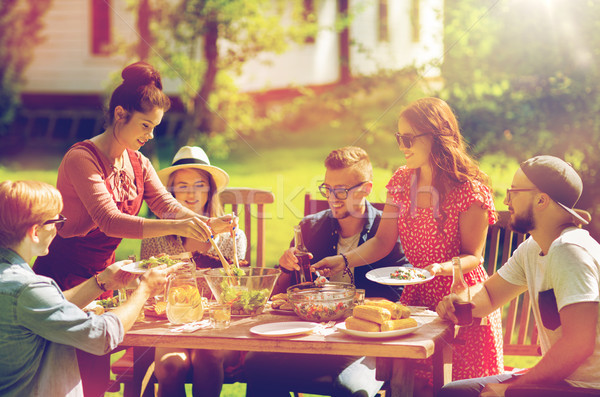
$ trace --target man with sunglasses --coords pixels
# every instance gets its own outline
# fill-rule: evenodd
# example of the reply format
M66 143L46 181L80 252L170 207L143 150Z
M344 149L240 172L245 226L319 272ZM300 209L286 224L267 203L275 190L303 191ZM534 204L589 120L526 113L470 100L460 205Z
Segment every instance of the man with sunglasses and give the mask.
M83 396L83 392L75 347L99 356L110 352L123 340L124 334L133 324L148 298L163 291L166 278L166 269L152 270L141 276L139 286L126 303L110 312L100 316L84 313L81 309L106 290L123 288L136 276L119 270L124 262L117 262L94 277L69 290L61 291L54 280L34 273L29 264L37 256L47 255L50 244L67 218L59 214L63 207L61 195L54 187L44 183L33 181L5 181L0 183L0 309L0 396ZM104 390L99 390L97 395L103 395Z
M381 220L382 212L373 207L366 199L372 189L372 167L367 153L359 147L345 147L331 152L324 161L326 169L324 182L319 186L320 193L328 200L329 209L304 217L300 223L304 243L312 255L312 263L325 257L348 251L363 243L374 236ZM335 396L374 396L384 383L375 379L375 358L348 356L330 356L306 354L256 353L250 352L246 358L245 366L248 382L247 397L266 396L288 396L290 391L302 391L317 379L332 385ZM373 268L404 265L408 263L398 240L393 250L384 258L372 264L354 268L329 281L354 282L357 288L365 289L367 297L383 297L396 302L400 297L401 289L372 282L366 279L365 274ZM293 270L300 270L293 246L285 251L278 262L283 273L280 277L275 292L282 292L293 283Z
M543 357L538 363L522 375L509 374L452 382L442 389L440 396L511 396L561 396L580 395L582 388L600 389L600 313L600 244L579 226L587 224L591 218L587 212L574 209L583 189L582 180L571 165L554 156L537 156L522 163L514 176L511 188L507 192L505 202L511 214L510 225L513 230L532 235L519 246L504 266L482 284L482 288L473 297L473 315L480 318L525 292L529 290ZM456 322L453 303L457 296L449 295L444 298L436 308L440 316Z

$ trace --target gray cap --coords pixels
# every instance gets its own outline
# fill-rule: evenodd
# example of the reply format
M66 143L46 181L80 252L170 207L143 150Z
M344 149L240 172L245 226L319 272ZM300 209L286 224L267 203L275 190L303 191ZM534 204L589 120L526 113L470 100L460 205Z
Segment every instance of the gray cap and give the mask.
M541 191L549 195L549 197L583 224L589 224L588 220L584 218L573 208L579 199L583 189L583 184L581 178L570 164L556 157L547 155L541 155L529 159L520 164L521 169L532 183Z

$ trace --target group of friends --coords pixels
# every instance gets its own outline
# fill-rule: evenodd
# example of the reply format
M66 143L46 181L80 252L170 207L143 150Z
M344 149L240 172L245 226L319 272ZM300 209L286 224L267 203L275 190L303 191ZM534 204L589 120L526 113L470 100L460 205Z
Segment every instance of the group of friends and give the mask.
M406 161L390 178L383 212L366 200L373 188L372 166L367 153L357 146L333 150L324 161L325 175L319 190L329 203L329 209L305 217L300 223L305 244L312 256L312 269L321 271L332 281L352 282L370 297L381 297L408 305L428 306L445 319L456 322L453 303L458 297L450 292L453 257L460 257L466 283L476 289L472 302L474 316L481 320L470 326L457 327L456 338L464 343L453 345L453 381L438 392L445 396L501 396L517 385L555 385L563 388L600 388L600 330L598 321L600 296L600 246L582 226L590 221L589 213L574 209L583 189L581 178L569 163L545 154L525 160L516 171L505 200L513 230L530 235L500 270L489 277L484 268L482 256L488 227L498 220L488 177L467 152L456 117L447 103L437 98L422 98L408 105L399 115L395 136ZM110 353L120 344L149 297L161 294L171 268L155 267L139 277L119 269L128 261L115 262L115 251L122 238L142 239L141 257L197 251L215 255L210 235L227 258L245 257L246 238L234 215L225 215L218 195L229 183L228 173L213 165L202 148L186 146L177 151L171 166L157 172L139 150L148 140L170 106L157 71L148 63L140 62L127 66L122 73L123 81L111 95L105 131L70 148L60 164L56 187L36 181L5 181L0 183L0 335L0 394L7 396L43 395L62 396L98 395L105 391ZM156 348L155 369L160 396L185 395L184 383L192 382L194 396L219 396L224 380L243 374L248 396L283 396L317 379L328 379L338 396L374 396L384 384L375 377L375 358L300 354ZM500 307L524 291L529 291L542 349L542 360L525 373L504 373ZM364 275L373 268L409 265L427 270L436 277L426 283L399 288L370 282ZM113 296L115 289L138 286L122 305L100 316L81 309L96 299ZM274 293L282 292L294 282L294 272L300 270L293 244L279 258L280 275ZM431 371L418 370L414 395L431 395ZM144 200L156 218L137 216Z

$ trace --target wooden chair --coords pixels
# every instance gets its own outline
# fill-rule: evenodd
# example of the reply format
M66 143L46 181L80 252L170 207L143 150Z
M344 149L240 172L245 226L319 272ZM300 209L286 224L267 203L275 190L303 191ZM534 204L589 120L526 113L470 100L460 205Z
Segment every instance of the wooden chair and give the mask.
M248 244L246 255L246 260L251 264L261 267L265 267L264 248L265 243L264 224L265 216L264 205L274 203L274 194L268 191L249 188L227 188L221 192L220 197L225 209L231 208L231 211L240 216L239 208L243 205L243 213L244 223L239 225L243 228L247 238ZM256 221L256 238L254 243L252 237L254 234L252 224L254 218ZM253 245L256 247L255 263L251 259ZM256 205L256 211L251 210L253 205Z
M503 309L504 355L540 356L541 352L538 341L538 333L532 315L529 293L525 292L507 304ZM486 254L487 272L491 275L505 263L519 245L524 242L527 236L520 233L513 232L509 226L510 216L509 211L499 211L497 222L489 228L486 243Z
M264 224L265 216L264 205L275 202L273 192L249 188L227 188L221 192L220 199L225 208L226 212L235 212L239 217L241 208L244 222L239 224L246 234L247 242L246 260L252 265L265 267L264 249L265 243ZM119 360L112 364L111 369L117 378L111 385L109 391L119 391L120 383L124 383L124 397L135 397L135 388L132 384L134 371L142 370L145 372L154 361L154 349L148 349L148 353L144 355L143 363L139 362L133 365L133 349L129 348ZM157 380L153 377L149 383L150 387L143 391L144 395L153 396L153 384ZM256 239L252 239L256 231ZM256 259L252 262L253 255ZM255 248L255 253L253 254L253 248ZM252 209L255 204L256 209ZM253 224L253 219L257 221Z

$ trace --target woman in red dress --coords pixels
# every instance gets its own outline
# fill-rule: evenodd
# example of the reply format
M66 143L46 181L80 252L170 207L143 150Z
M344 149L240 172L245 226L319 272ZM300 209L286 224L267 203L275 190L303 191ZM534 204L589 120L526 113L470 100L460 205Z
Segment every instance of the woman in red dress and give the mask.
M51 244L48 256L38 257L33 268L36 273L53 278L63 290L69 289L99 273L115 261L115 251L122 238L138 239L168 235L178 235L199 240L206 241L213 231L219 233L231 230L233 224L231 215L212 219L198 214L180 204L163 186L149 160L138 151L148 140L153 139L153 130L162 120L164 113L170 106L169 97L163 92L160 75L150 64L138 62L126 67L122 73L123 81L112 94L107 115L107 127L104 132L90 139L73 145L65 155L58 170L57 187L62 195L64 203L63 215L67 217L66 222ZM102 363L95 355L91 359L92 366L83 365L86 360L79 351L79 358L85 395L97 395L106 390L107 378L99 375L105 373L97 367ZM137 216L144 200L159 219L148 219ZM112 296L112 291L106 291L105 297ZM109 363L106 359L103 366L108 367Z
M327 258L315 264L315 268L327 268L336 273L348 267L360 266L376 261L387 254L399 236L407 258L414 267L425 268L436 276L433 280L422 284L406 286L400 300L404 305L424 305L435 311L438 302L449 293L452 280L452 257L460 257L466 283L473 285L483 282L488 276L482 265L482 256L488 226L496 222L496 217L491 190L487 183L487 177L467 154L456 118L447 103L437 98L423 98L412 103L400 114L396 136L400 149L406 158L406 165L396 171L387 186L388 194L382 220L376 236L344 257L339 255ZM497 374L503 371L502 329L499 309L476 325L459 328L453 354L453 379L462 379ZM417 373L421 378L429 375Z

